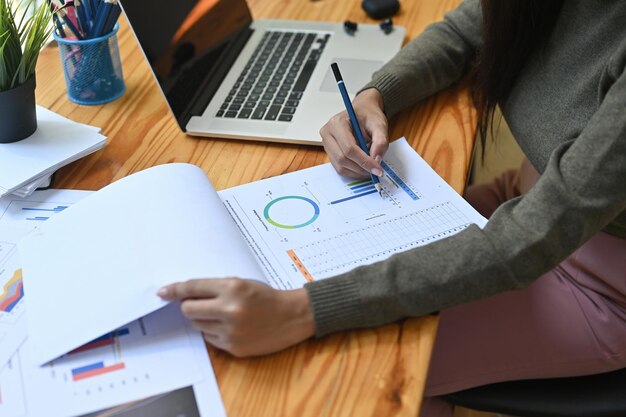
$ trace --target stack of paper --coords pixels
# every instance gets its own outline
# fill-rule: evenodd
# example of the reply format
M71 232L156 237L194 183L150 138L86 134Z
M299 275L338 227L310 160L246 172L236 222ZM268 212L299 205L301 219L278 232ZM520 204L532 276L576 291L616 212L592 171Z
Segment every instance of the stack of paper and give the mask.
M42 107L37 106L38 127L36 132L28 138L15 143L5 144L0 144L0 197L8 194L12 194L22 197L30 195L38 187L47 185L52 174L58 169L82 157L92 153L100 149L105 145L106 137L100 134L100 128L77 123L56 114Z

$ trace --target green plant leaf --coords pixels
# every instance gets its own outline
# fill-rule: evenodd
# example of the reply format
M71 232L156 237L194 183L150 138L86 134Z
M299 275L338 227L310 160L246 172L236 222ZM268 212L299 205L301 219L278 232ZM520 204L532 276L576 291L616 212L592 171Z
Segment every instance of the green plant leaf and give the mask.
M33 0L24 0L26 4L19 2L18 7L24 6L20 16L16 19L15 7L12 0L0 0L0 41L0 91L4 91L21 85L34 75L37 61L41 49L52 32L51 19L51 13L47 2L42 2L39 6L35 7ZM33 9L32 15L27 15L28 9Z

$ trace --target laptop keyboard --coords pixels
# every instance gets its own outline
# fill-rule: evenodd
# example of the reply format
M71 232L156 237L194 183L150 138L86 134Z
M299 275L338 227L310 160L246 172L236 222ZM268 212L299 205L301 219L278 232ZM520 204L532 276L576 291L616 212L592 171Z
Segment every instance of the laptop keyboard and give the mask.
M249 60L218 111L216 117L290 122L294 116L308 82L331 34L323 33L280 31L267 31Z

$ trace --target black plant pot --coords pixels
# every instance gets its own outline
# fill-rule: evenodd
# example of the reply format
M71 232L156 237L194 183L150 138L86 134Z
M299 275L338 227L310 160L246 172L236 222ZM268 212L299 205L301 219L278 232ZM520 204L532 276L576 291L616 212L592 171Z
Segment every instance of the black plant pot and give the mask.
M28 137L34 133L37 127L37 123L35 99L35 77L33 76L23 84L10 90L0 92L0 143L10 143L19 141Z

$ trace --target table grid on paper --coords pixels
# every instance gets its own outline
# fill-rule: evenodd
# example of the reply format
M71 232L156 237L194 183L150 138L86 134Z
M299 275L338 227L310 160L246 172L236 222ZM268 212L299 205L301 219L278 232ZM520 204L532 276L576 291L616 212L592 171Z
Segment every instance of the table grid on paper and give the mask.
M327 277L346 271L357 265L364 263L370 263L387 258L393 254L407 250L454 234L470 225L468 220L451 202L445 202L422 210L379 222L366 227L349 231L293 249L310 274L316 279Z

